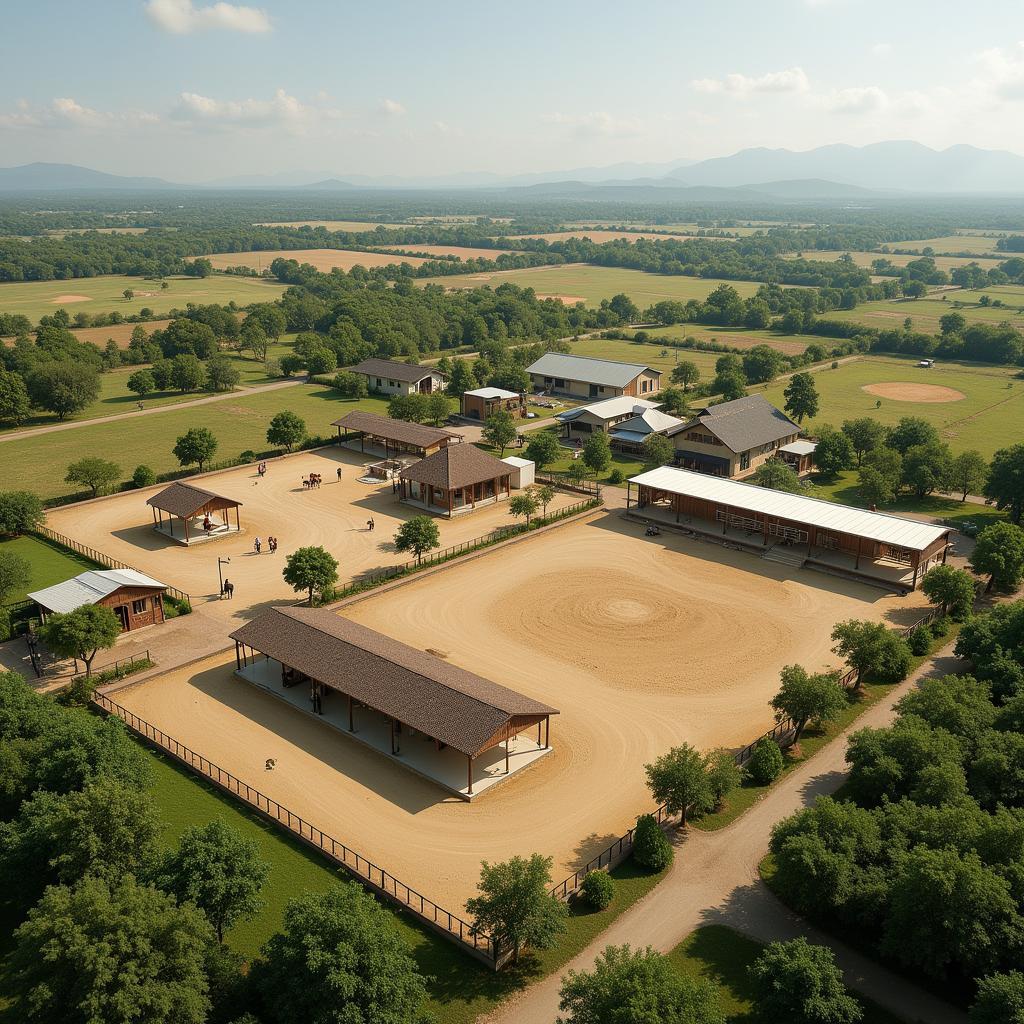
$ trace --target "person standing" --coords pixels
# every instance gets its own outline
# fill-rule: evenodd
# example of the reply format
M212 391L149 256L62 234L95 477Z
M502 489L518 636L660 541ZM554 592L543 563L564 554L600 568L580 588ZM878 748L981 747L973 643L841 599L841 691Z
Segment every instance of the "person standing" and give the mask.
M262 546L260 538L257 536L254 541L254 550L255 554L260 555Z

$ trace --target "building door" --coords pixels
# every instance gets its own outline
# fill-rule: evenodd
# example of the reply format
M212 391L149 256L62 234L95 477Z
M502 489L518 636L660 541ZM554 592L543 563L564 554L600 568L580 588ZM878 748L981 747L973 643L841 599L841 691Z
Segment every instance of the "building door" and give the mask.
M128 609L126 605L118 605L120 606L115 606L113 610L118 617L122 630L126 632L129 628L129 620Z

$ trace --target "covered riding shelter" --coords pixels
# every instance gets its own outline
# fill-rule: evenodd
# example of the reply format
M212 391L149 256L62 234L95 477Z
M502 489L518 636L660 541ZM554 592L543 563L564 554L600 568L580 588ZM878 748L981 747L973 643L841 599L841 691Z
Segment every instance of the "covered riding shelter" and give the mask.
M550 718L557 710L329 611L290 606L272 608L231 634L236 646L236 675L310 713L467 800L550 751ZM516 743L514 738L536 726L536 739Z
M444 448L433 455L402 470L400 474L400 492L402 501L425 510L450 517L507 499L511 492L512 467L470 443Z
M357 410L331 423L337 428L338 444L354 444L358 439L359 451L376 455L383 453L385 459L404 454L422 459L448 446L463 441L462 435L442 429Z
M799 567L805 565L900 590L915 590L922 576L932 565L945 562L953 529L682 469L663 467L632 477L627 484L627 512L640 513L642 518L683 525L691 531L721 535L742 547L761 551L768 559Z
M153 529L184 546L219 538L228 534L240 532L239 502L185 482L177 481L147 500L153 511ZM234 509L235 521L233 525L230 520L230 511Z

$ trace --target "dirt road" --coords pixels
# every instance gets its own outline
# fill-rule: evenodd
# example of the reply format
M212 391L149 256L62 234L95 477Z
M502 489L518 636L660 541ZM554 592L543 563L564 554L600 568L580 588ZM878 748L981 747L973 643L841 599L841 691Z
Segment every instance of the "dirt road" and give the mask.
M848 984L906 1021L933 1024L961 1024L967 1018L960 1011L811 926L779 903L758 877L758 864L765 854L773 825L820 796L835 792L846 777L846 734L842 735L770 791L769 795L725 830L707 833L692 829L677 841L676 862L658 887L623 915L565 968L585 971L607 945L628 943L635 947L651 946L666 952L702 924L722 924L762 941L785 940L801 935L833 948ZM558 1014L558 997L563 970L539 982L482 1019L487 1024L551 1024ZM948 648L856 721L852 729L883 726L891 720L895 702L926 675L947 675L957 665Z

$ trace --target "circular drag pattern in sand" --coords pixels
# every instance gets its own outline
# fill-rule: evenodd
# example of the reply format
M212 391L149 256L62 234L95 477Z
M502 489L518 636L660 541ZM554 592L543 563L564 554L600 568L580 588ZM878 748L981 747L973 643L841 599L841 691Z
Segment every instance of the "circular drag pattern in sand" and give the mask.
M62 294L51 300L52 304L61 304L74 303L88 301L92 301L90 296L75 294Z
M955 389L939 385L900 381L895 382L884 382L862 386L862 390L878 397L899 401L930 404L960 401L966 398L965 394Z

